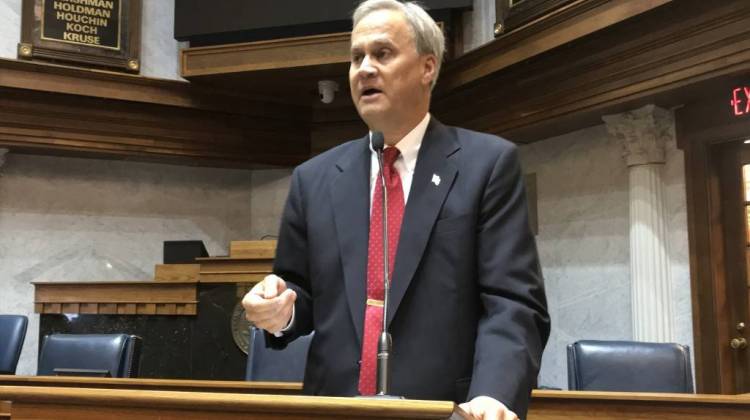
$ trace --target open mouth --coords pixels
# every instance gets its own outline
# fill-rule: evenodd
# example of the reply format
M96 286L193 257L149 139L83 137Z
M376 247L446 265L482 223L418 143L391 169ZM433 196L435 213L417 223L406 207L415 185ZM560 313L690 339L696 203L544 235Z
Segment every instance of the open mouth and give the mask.
M371 97L377 94L382 93L381 90L373 88L371 88L363 91L361 96L364 98Z

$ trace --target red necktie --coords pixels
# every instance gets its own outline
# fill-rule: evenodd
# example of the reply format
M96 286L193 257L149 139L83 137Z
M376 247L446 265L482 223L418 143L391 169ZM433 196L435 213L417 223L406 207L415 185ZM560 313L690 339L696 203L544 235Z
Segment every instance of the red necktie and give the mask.
M377 345L383 322L383 305L384 295L383 272L383 223L381 202L383 194L382 183L378 174L371 206L371 215L369 235L367 283L367 302L365 316L359 382L359 391L361 395L374 395L376 386ZM386 183L388 202L387 214L388 230L388 245L389 279L391 279L404 211L404 195L400 177L393 165L399 154L399 150L393 146L384 150L383 167Z

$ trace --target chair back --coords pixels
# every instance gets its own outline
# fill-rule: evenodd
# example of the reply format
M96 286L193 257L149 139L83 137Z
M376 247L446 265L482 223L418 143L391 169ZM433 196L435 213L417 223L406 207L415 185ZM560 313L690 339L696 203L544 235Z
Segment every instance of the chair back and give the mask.
M25 339L28 322L28 317L21 315L0 315L0 374L15 374L16 369L23 345Z
M628 341L605 341L583 340L568 346L567 350L568 364L568 384L570 390L638 392L654 392L693 393L692 373L689 348L683 345L671 343L651 343Z
M249 349L246 371L246 380L255 381L303 382L309 346L315 332L308 335L299 337L288 344L286 348L281 350L276 350L266 346L265 335L263 330L251 327Z
M128 377L138 377L140 361L141 338L137 336L124 334L52 334L44 337L38 365L37 375L62 375Z

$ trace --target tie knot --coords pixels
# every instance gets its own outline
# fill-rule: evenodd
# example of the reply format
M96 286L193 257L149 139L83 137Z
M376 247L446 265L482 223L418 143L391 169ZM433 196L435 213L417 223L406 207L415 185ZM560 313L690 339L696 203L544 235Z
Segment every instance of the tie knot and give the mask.
M384 165L386 167L392 167L398 157L400 153L399 149L395 147L389 147L384 149L383 153Z

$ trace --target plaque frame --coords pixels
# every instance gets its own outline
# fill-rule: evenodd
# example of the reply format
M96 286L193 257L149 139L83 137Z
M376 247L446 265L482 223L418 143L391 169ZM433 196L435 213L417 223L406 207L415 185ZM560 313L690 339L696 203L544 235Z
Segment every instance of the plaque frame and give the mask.
M119 48L93 46L54 39L42 38L43 6L44 0L23 0L22 11L21 41L18 45L17 55L19 59L62 63L80 65L91 67L104 68L132 73L139 73L141 68L140 57L141 29L142 0L120 0L120 23L118 44Z

